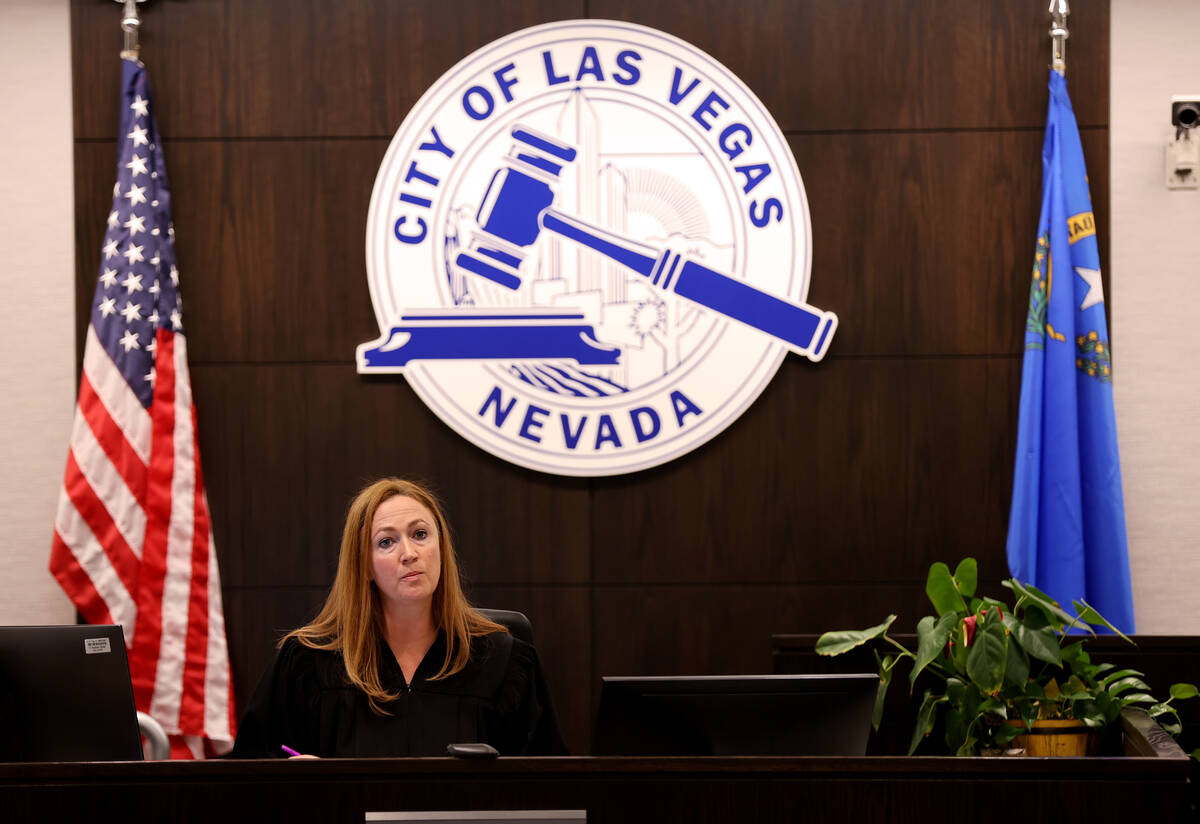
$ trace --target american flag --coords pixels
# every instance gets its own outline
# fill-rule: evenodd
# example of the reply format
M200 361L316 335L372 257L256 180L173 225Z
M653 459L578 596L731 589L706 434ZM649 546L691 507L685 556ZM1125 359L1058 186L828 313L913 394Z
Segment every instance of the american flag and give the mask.
M230 750L234 732L234 708L218 570L199 455L184 336L164 157L151 107L151 89L144 65L124 58L117 175L85 346L83 367L64 483L57 512L49 569L89 623L117 623L123 627L137 707L161 723L172 741L172 757L201 757Z

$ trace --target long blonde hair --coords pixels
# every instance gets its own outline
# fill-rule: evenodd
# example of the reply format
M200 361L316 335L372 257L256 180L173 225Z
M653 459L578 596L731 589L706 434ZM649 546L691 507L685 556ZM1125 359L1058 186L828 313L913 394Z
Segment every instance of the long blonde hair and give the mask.
M372 710L386 715L380 704L396 699L398 693L386 691L380 680L380 652L384 626L380 594L372 578L371 527L375 512L383 502L398 495L416 500L433 515L440 545L441 576L432 598L433 625L445 634L446 653L440 670L431 678L442 679L463 670L470 658L470 638L508 630L472 609L462 590L452 538L443 512L433 492L418 483L396 478L383 478L364 487L350 504L344 527L336 576L322 609L311 623L289 632L280 642L280 646L290 637L311 648L341 651L349 681L366 693Z

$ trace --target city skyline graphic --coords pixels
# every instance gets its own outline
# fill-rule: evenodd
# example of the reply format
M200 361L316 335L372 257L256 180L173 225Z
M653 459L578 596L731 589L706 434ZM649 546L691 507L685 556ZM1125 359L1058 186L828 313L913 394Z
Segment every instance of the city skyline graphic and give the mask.
M465 309L498 308L581 312L601 343L621 349L616 365L581 365L568 359L505 362L503 368L523 383L554 394L581 397L609 396L637 389L669 374L702 345L724 317L692 302L654 287L649 280L596 252L555 233L543 231L521 265L521 285L513 291L459 268L454 262L459 250L468 246L476 229L476 208L470 201L451 209L447 218L444 266L454 306ZM725 203L725 195L715 184L702 194L682 181L712 181L706 161L694 145L677 132L664 151L638 151L636 136L628 134L629 114L622 108L623 135L610 135L604 131L605 114L614 114L618 103L592 100L584 90L574 89L556 111L546 112L537 125L578 151L573 162L565 166L556 185L555 208L592 225L660 248L668 247L714 267L729 269L734 262L732 230L714 232L714 225L729 222L709 214L705 202ZM660 132L665 124L658 117L655 124L643 124ZM663 147L661 132L652 145Z

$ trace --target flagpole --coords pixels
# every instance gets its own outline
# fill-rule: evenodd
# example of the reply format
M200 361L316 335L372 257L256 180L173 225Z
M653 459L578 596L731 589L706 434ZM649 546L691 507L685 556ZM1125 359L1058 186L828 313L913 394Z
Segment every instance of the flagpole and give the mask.
M1069 11L1067 0L1050 0L1049 11L1052 21L1049 31L1052 42L1052 59L1051 68L1060 75L1065 76L1066 64L1066 41L1069 36L1066 21Z
M141 23L140 17L137 10L137 3L143 3L147 0L114 0L123 4L121 27L124 33L124 47L121 52L121 58L139 60L139 44L138 35Z

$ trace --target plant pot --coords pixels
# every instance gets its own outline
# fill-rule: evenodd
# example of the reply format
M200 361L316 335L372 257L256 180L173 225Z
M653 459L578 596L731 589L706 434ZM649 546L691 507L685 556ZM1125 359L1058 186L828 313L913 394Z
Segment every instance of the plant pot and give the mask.
M1099 748L1099 734L1078 720L1068 719L1061 720L1039 720L1034 722L1033 730L1025 732L1014 739L1011 746L1024 749L1027 756L1042 757L1065 757L1095 755ZM1008 724L1024 727L1023 722L1010 720Z

